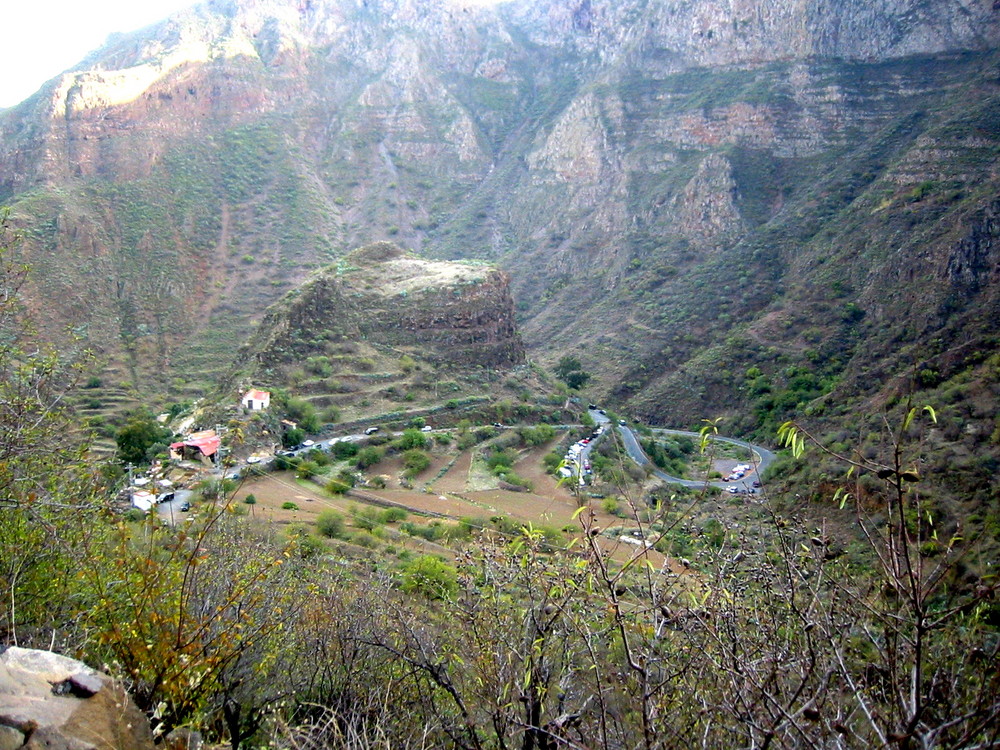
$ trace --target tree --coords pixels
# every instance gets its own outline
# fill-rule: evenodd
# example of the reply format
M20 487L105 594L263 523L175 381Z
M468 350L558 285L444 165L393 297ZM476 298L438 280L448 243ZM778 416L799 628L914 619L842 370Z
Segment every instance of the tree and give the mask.
M305 437L305 431L297 427L285 429L282 438L282 443L285 448L293 448L301 443Z
M317 530L324 536L331 538L338 538L343 535L345 526L343 515L332 510L325 510L318 515L316 520Z
M116 442L118 449L118 458L123 463L139 465L148 463L151 459L149 455L150 449L157 445L166 443L170 439L172 432L158 423L151 415L142 414L131 417L116 435Z
M590 380L591 375L583 370L583 366L579 359L571 355L566 355L561 357L554 370L556 376L572 389L580 389Z

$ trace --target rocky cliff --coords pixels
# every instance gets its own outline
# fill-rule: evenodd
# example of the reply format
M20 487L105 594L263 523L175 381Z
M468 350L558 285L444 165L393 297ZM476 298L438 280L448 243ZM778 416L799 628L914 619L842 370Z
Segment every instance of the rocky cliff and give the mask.
M948 348L932 344L946 335L988 350L992 333L977 310L994 310L992 211L998 176L997 12L990 1L881 0L877 3L545 0L478 9L436 0L246 0L203 4L143 33L120 37L0 119L0 199L10 203L35 267L34 312L53 335L68 321L108 358L107 379L158 393L195 395L228 361L268 304L367 239L396 239L428 257L490 259L507 270L528 352L543 365L572 350L595 375L595 395L659 421L685 422L725 411L744 428L764 429L765 404L744 375L755 367L768 377L777 415L836 397L890 401L903 373ZM469 332L464 346L499 352L504 347L476 338L476 297L459 295L447 330ZM419 331L433 344L436 318L426 310L403 322L372 297L366 314L377 329L391 320ZM816 387L787 390L800 367ZM949 354L942 381L966 366Z
M433 365L469 370L481 367L505 369L524 363L524 349L515 327L508 275L483 264L423 260L389 242L378 242L353 251L335 265L320 271L270 309L240 358L269 371L338 349L343 344L361 344L410 356Z

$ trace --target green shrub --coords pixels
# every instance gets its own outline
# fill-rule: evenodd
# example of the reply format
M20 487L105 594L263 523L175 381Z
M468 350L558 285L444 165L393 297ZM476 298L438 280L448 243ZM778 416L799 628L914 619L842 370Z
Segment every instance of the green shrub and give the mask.
M401 587L404 592L421 594L430 599L446 599L454 595L458 591L457 570L434 556L424 555L416 558L404 567Z
M341 441L334 444L331 449L331 455L338 460L346 460L357 455L359 451L358 445L353 442L347 441Z
M349 483L344 481L340 478L332 478L325 484L324 489L331 494L338 495L346 493L351 487Z
M408 515L406 511L401 508L392 507L384 510L381 515L381 523L388 524L397 523L406 519Z
M394 445L401 450L407 451L411 449L422 449L427 447L429 440L426 435L416 428L410 428L405 430L401 436L397 439Z
M369 445L359 450L356 457L355 465L360 469L366 469L380 462L384 456L385 451L382 447Z
M498 450L493 450L486 458L486 464L495 475L509 471L517 457L517 453L510 449L502 449Z
M296 503L289 501L287 501L281 504L281 509L288 510L297 510L299 509Z
M431 464L431 458L425 451L417 449L413 449L406 451L403 455L403 462L407 476L414 476L425 470Z
M254 505L257 501L255 496L252 492L244 497L244 503L250 505Z
M319 467L313 460L302 460L299 464L296 470L296 476L301 479L309 479L313 477L318 473Z
M317 531L324 536L330 538L342 538L345 529L344 516L336 511L330 510L324 510L318 516L316 520Z

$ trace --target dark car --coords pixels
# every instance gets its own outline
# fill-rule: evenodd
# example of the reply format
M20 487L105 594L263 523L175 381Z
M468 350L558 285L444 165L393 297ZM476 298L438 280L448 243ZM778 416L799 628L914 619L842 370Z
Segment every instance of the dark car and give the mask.
M189 511L190 509L190 503L187 501L183 501L180 506L180 510L184 512Z

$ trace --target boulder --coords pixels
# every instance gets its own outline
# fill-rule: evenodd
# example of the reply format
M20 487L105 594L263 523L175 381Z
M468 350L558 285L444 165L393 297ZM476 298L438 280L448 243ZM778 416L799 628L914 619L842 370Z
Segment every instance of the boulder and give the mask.
M11 647L0 655L0 749L49 750L154 750L152 734L146 718L120 684L107 675L96 671L76 660L46 651Z

